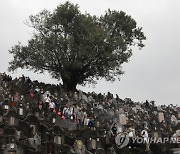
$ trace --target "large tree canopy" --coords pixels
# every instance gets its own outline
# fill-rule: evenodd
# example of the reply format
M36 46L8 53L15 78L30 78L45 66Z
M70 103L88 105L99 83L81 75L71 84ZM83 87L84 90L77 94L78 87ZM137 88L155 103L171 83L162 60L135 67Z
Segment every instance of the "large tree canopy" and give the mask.
M75 90L77 84L83 84L89 82L94 82L95 79L104 78L109 81L114 81L116 77L119 77L123 72L121 67L124 62L127 62L132 55L132 46L136 45L141 48L144 47L143 42L146 38L141 28L137 27L136 21L124 12L122 11L113 11L109 10L103 15L99 17L97 16L92 16L87 13L81 13L78 6L67 2L58 6L52 13L46 10L44 10L38 14L30 16L27 22L28 26L32 27L34 30L32 37L26 46L19 44L12 47L12 48L9 52L13 55L13 59L10 63L9 70L13 71L19 68L24 68L38 72L48 71L52 77L62 80L65 90Z

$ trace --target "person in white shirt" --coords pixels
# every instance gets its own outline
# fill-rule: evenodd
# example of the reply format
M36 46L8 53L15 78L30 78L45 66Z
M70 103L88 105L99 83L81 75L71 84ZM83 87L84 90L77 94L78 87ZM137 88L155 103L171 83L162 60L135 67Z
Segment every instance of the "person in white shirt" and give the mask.
M129 145L132 149L134 143L133 142L133 138L135 138L135 129L133 124L129 127L128 131L129 141Z
M84 118L84 126L88 126L88 124L90 120L90 118L88 116Z
M143 137L145 145L146 145L146 149L144 150L149 151L150 150L149 146L150 146L149 142L149 138L148 131L147 132L148 128L146 126L143 131L142 129L141 136Z
M49 104L49 108L52 113L55 107L55 104L52 100Z
M49 104L51 101L49 94L48 93L44 99L45 101L45 112L47 113L49 110Z
M135 130L134 125L130 125L132 126L129 128L129 137L131 138L135 137Z

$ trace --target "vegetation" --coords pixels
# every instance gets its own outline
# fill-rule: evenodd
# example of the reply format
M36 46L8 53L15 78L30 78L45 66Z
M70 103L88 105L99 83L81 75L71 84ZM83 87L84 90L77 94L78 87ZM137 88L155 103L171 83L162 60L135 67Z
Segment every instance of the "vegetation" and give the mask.
M26 24L34 29L32 37L26 46L20 43L12 47L9 52L13 55L13 59L10 63L9 70L13 71L19 68L33 70L37 72L43 73L44 71L48 71L52 77L63 81L64 90L75 90L77 84L93 83L97 79L104 78L108 81L113 81L123 73L122 68L122 64L128 61L132 54L132 46L136 45L141 48L144 47L143 40L147 39L146 38L140 27L137 27L136 21L124 12L122 11L113 11L109 10L103 15L99 17L97 16L93 16L87 13L84 14L80 12L78 5L71 4L70 1L60 5L52 12L45 10L36 15L31 15Z

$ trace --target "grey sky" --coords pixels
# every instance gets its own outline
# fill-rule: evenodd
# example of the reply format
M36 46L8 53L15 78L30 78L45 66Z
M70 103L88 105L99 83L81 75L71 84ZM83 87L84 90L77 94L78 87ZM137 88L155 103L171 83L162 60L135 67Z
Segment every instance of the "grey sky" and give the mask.
M124 65L123 69L126 73L121 78L121 82L117 81L113 83L103 81L99 81L93 90L92 85L90 88L77 86L85 91L94 91L103 93L109 91L115 94L117 93L122 98L129 97L136 101L155 100L157 104L179 104L180 80L180 62L178 58L180 57L179 47L180 25L180 0L148 0L150 1L140 0L72 0L69 1L79 5L81 11L83 12L87 11L91 14L100 15L104 13L108 8L118 10L122 10L133 17L137 22L138 26L143 27L143 31L147 37L147 41L145 41L145 47L140 52L137 47L134 50L134 54L131 58L129 63ZM23 23L27 19L29 15L38 13L43 9L53 10L58 4L66 2L63 0L59 1L57 0L0 0L0 56L0 72L7 71L8 63L13 57L9 55L8 50L19 41L25 44L30 37L32 30ZM42 75L38 75L28 71L20 70L13 74L13 77L23 74L29 76L33 79L37 79L46 82L57 83L57 81L49 78L48 74Z

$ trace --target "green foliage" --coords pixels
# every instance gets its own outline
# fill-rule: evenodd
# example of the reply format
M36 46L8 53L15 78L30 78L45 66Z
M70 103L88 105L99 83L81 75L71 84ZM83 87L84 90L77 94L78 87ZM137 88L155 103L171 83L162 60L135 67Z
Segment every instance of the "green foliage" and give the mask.
M90 15L86 13L82 15L77 5L67 2L58 6L52 13L46 10L43 11L36 15L31 15L26 23L29 26L35 30L32 37L28 42L27 47L20 44L13 46L11 50L9 51L14 57L10 64L9 70L13 71L18 68L24 68L43 73L44 71L48 71L51 75L53 77L57 79L62 79L63 84L68 86L64 88L71 90L75 88L77 84L83 84L87 82L93 83L94 79L104 78L109 81L114 81L117 76L123 74L121 66L124 62L127 62L132 55L131 46L136 45L141 48L145 46L142 41L146 39L142 31L142 28L137 27L136 21L129 16L125 12L108 10L105 14L100 17Z

